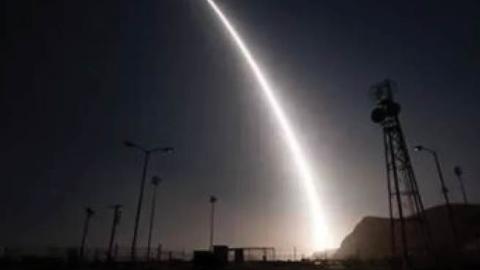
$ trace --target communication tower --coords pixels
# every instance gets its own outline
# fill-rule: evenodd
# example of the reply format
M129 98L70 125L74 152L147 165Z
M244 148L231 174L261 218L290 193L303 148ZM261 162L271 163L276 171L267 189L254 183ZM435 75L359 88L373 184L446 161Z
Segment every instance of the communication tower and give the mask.
M387 177L387 181L389 205L391 240L391 247L392 257L401 259L404 268L411 268L411 256L414 254L418 255L430 251L430 230L425 215L424 206L420 194L405 139L398 116L401 109L400 105L394 101L393 95L395 84L393 81L387 79L371 87L371 94L375 101L376 105L371 114L371 120L375 123L381 125L383 129L383 138ZM416 236L422 239L408 239L409 231L414 232Z

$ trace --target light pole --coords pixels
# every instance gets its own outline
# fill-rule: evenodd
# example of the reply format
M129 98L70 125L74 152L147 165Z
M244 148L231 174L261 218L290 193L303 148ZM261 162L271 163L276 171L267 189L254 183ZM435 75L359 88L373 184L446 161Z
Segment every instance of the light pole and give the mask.
M120 221L121 215L121 211L122 205L118 204L117 204L112 207L114 211L112 227L110 237L107 256L108 261L112 261L113 257L113 252L115 233L116 235L116 229Z
M453 234L454 240L455 245L459 244L458 243L456 224L455 225L453 210L451 206L448 194L448 188L446 187L438 156L436 152L436 151L433 150L429 148L420 145L413 148L417 152L424 151L430 153L434 158L435 163L438 175L441 185L442 193L446 204L448 215L448 216Z
M216 201L217 203L217 198L214 196L210 196L210 197L209 201L211 205L210 220L210 251L214 252L213 251L214 231L214 224L215 206Z
M467 206L468 202L468 201L465 188L464 185L462 175L463 177L463 171L460 166L455 166L454 169L454 173L457 177L458 181L459 181L463 197L464 201L464 202Z
M83 230L83 233L81 243L79 255L81 259L83 259L85 246L86 241L88 233L90 220L92 216L93 216L95 212L89 207L88 206L85 210L86 215L85 218Z
M138 201L135 219L134 231L133 236L131 248L131 258L134 262L136 258L136 246L138 229L140 218L143 200L144 189L147 173L148 164L149 164L150 155L155 152L159 152L168 153L173 152L173 147L160 147L149 149L147 149L129 141L124 141L124 145L128 147L135 148L142 151L145 155L142 176L140 186L139 198Z
M156 202L156 194L157 188L160 183L162 180L161 178L157 176L153 176L152 178L152 182L151 183L153 187L153 192L151 208L150 219L149 230L147 248L147 261L151 260L150 259L151 247L152 231L154 223L155 210Z

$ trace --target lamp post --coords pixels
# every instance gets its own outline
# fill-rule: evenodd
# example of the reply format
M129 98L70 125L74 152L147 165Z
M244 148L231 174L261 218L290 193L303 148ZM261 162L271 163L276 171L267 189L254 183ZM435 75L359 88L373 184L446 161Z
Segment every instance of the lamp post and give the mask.
M460 166L455 166L454 169L454 173L457 177L458 181L459 181L463 197L464 203L467 204L468 204L468 201L466 192L463 181L463 171Z
M147 261L149 261L150 260L151 246L152 233L154 222L155 211L156 201L156 194L157 188L160 183L162 180L161 178L157 176L153 176L152 178L152 182L151 183L153 187L153 193L151 205L150 221L147 248Z
M444 180L442 171L438 156L438 154L433 150L429 148L419 145L414 148L414 151L418 152L423 151L429 153L433 156L437 171L441 186L442 192L445 202L447 209L449 221L450 222L453 235L455 244L456 246L458 243L456 224L455 225L453 210L451 206L448 194L448 188L447 188Z
M85 246L86 241L88 233L90 220L92 216L93 216L95 212L89 207L88 206L85 210L86 215L85 218L83 230L83 233L81 243L79 255L80 258L83 259Z
M120 221L121 215L121 211L122 205L118 204L112 206L112 207L114 211L112 227L110 237L108 249L107 253L107 257L108 261L112 261L114 256L113 257L114 238L115 240L116 229Z
M216 201L217 203L217 198L214 196L210 196L210 197L209 201L211 205L210 218L210 251L214 252L213 251L214 231L214 224L215 206Z
M133 237L131 247L131 258L134 262L136 258L136 249L138 228L139 224L142 206L143 201L144 189L147 173L148 166L151 153L158 152L169 153L174 151L173 147L160 147L149 149L147 149L129 141L124 141L124 145L128 147L135 148L142 151L144 154L144 162L142 176L140 184L140 189L139 196L136 213Z

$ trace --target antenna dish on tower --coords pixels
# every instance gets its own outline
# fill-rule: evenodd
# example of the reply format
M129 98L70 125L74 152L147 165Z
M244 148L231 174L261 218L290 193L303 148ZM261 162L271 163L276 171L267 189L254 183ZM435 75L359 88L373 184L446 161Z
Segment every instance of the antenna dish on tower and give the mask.
M372 86L371 87L369 91L369 95L371 99L377 103L380 103L386 100L393 100L393 97L396 92L397 94L397 86L396 82L390 79L385 79L385 80L378 83Z
M400 113L401 109L400 105L393 100L393 93L397 91L395 91L396 83L389 79L383 81L374 85L370 88L369 95L376 103L377 107L372 110L371 116L371 120L375 123L379 124L390 119L394 118Z

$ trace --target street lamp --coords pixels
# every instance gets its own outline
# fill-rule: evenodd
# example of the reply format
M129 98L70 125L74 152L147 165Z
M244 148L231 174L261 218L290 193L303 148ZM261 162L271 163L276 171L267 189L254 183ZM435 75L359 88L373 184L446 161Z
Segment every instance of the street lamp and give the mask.
M448 194L448 190L445 184L437 152L429 148L419 145L414 147L414 151L418 152L423 151L430 153L434 158L435 163L437 171L441 186L443 196L447 207L448 215L452 230L455 244L457 244L457 231L454 219L453 210L451 206Z
M210 220L210 250L213 251L214 229L214 224L215 206L216 201L217 203L217 198L214 196L210 196L210 197L209 201L211 205Z
M152 179L151 183L153 187L153 192L150 217L149 231L147 247L147 261L151 260L150 259L151 247L152 231L154 223L155 210L156 202L156 193L158 185L162 182L161 178L157 176L153 176Z
M467 206L468 202L468 201L467 197L466 192L463 181L463 171L460 166L455 166L454 169L454 173L457 177L458 181L459 181L463 197L464 201L464 202Z
M117 227L120 222L121 214L121 208L124 207L120 204L116 204L111 207L113 210L113 221L110 236L109 244L107 254L107 259L109 262L113 260L113 249L116 232Z
M86 208L85 209L85 214L86 214L84 223L83 232L80 249L79 256L83 260L85 245L88 233L90 220L91 218L94 214L95 213L93 209L89 207L88 207Z
M131 248L131 259L134 261L136 258L136 246L138 229L140 218L142 206L143 199L144 189L147 173L148 164L149 164L150 155L155 152L170 153L174 151L174 147L160 147L149 149L147 149L134 143L130 141L125 141L124 144L127 147L135 148L142 151L145 155L142 176L140 186L139 198L138 201L135 219L134 233Z

